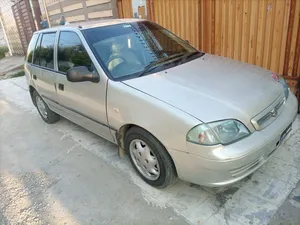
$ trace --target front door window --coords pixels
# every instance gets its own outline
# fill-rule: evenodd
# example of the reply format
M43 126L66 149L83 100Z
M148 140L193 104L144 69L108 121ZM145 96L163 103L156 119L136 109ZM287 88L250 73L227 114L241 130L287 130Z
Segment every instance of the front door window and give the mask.
M80 66L85 66L91 69L91 64L92 66L91 60L82 43L80 39L76 33L64 31L60 33L60 35L58 45L58 57L57 55L58 63L58 69L59 71L64 73L68 70L73 67Z

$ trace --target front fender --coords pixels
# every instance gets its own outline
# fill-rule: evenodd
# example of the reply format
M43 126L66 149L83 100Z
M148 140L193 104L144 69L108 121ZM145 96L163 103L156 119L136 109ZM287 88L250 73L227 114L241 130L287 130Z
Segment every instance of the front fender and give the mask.
M107 98L107 114L109 126L118 131L123 125L130 124L134 124L141 127L149 132L153 135L168 149L173 149L187 152L186 141L186 134L190 129L201 122L196 118L179 109L176 108L162 101L129 86L121 82L115 82L110 80L108 83Z

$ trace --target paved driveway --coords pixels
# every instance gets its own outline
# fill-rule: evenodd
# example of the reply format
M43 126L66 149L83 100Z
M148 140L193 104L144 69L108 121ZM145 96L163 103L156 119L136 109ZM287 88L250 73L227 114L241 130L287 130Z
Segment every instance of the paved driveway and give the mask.
M0 80L3 78L5 78L4 75L12 71L17 71L21 69L23 69L24 65L24 56L12 56L10 57L6 57L1 59L0 62Z
M293 130L286 141L276 152L270 161L250 177L226 189L218 189L206 188L179 181L171 188L164 190L158 190L147 185L135 174L127 158L119 159L117 155L117 148L112 144L64 119L53 125L49 125L43 122L31 102L24 77L0 81L0 224L49 224L203 224L267 224L274 215L278 216L277 210L288 201L288 197L300 178L300 118L298 117Z

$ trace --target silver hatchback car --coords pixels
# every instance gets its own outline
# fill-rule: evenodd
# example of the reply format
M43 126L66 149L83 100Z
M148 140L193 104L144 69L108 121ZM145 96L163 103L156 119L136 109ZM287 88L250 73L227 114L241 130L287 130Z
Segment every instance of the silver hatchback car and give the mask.
M25 66L26 75L32 100L43 120L49 123L55 123L62 116L106 139L116 144L127 151L131 162L136 171L148 184L161 188L167 187L175 181L177 177L183 180L206 186L221 186L230 184L242 179L252 173L267 161L289 132L297 113L298 102L283 79L276 74L262 68L230 59L200 52L174 34L153 22L129 19L131 20L109 20L78 25L69 25L35 32L29 46Z

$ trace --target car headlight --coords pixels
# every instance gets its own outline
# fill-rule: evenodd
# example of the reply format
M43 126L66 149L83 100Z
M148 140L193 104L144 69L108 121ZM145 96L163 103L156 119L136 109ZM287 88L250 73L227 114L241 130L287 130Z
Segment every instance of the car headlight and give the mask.
M186 139L190 142L202 145L213 145L222 144L226 145L246 137L250 134L249 130L245 127L246 126L237 120L233 120L229 119L231 120L226 120L197 125L188 132Z
M288 85L284 79L285 78L283 78L279 76L279 81L281 84L284 90L285 98L288 99L289 94L289 90L290 90Z

